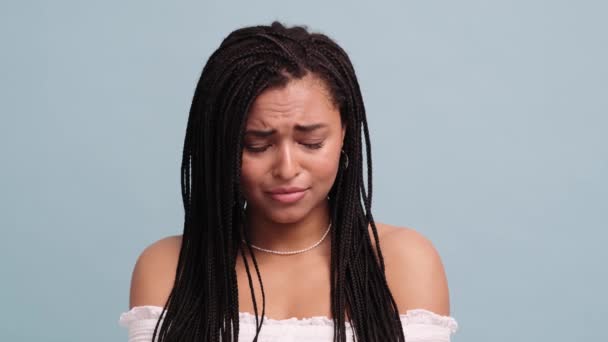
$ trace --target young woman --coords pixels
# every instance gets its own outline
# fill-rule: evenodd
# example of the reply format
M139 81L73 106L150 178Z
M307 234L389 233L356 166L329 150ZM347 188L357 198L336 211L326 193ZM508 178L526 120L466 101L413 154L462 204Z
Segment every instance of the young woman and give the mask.
M129 329L130 341L184 341L447 341L457 328L456 320L451 317L447 281L440 257L431 242L413 229L376 223L371 213L372 191L372 165L370 141L362 97L353 67L345 51L326 35L308 32L305 27L287 28L275 21L271 26L246 27L232 32L208 60L197 85L188 119L181 174L185 219L183 234L162 239L145 248L136 262L131 282L130 310L121 314L120 323ZM364 159L368 174L364 180Z

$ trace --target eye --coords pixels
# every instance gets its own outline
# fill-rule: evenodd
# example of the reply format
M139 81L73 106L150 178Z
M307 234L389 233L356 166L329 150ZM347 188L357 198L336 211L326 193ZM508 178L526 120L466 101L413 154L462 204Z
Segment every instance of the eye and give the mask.
M249 152L254 153L261 153L266 151L271 145L269 144L270 145L258 146L245 146L245 147ZM309 149L313 150L322 148L325 145L322 143L312 143L314 144L301 143L301 145L302 145Z
M258 146L260 147L254 146L246 146L246 148L249 152L256 153L260 153L265 151L272 145L266 145L264 146Z
M319 143L309 144L302 143L302 145L303 145L310 149L321 149L319 148L323 147L323 143Z

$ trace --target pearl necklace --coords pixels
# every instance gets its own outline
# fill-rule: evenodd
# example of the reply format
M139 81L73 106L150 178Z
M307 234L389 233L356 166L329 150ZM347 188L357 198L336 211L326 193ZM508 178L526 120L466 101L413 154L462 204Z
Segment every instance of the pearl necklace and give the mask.
M304 249L292 251L281 251L271 250L259 247L252 244L250 244L251 246L252 247L258 250L269 253L281 255L289 255L302 253L310 250L318 246L325 238L330 230L331 226L331 221L326 231L319 241L317 242L313 245ZM246 242L243 238L241 242Z

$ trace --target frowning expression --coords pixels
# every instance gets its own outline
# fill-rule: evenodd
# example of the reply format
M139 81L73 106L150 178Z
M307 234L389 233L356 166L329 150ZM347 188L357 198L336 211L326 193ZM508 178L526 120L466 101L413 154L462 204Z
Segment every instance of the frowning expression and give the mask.
M250 109L244 134L241 176L242 189L248 202L248 208L272 221L285 223L297 221L324 203L336 177L346 128L342 124L339 109L334 106L325 84L310 74L300 79L290 81L284 88L271 88L264 91L256 98Z

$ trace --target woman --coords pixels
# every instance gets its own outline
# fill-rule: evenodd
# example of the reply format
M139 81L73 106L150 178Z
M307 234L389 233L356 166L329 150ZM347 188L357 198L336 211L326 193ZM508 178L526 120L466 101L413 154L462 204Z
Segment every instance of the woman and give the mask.
M189 116L184 146L181 177L185 216L183 235L164 238L146 248L137 260L131 281L130 310L121 315L120 323L129 328L131 341L192 341L353 341L429 341L433 335L436 341L448 341L458 324L449 314L448 287L440 257L430 241L411 229L376 223L371 213L372 175L369 135L363 101L353 67L346 53L334 41L322 34L308 32L305 27L287 28L275 21L271 26L246 27L232 32L208 60L196 88ZM364 182L362 137L365 143L367 174L367 191Z

